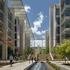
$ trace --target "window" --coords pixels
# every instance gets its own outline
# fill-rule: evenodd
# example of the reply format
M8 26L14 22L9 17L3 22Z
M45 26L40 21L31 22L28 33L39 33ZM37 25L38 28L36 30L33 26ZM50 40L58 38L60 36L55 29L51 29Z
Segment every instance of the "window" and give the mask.
M17 39L17 34L15 32L15 39Z
M56 17L57 24L60 24L60 17Z
M59 43L60 43L60 36L57 36L56 38L56 42Z
M70 0L64 0L64 3L68 5L70 4Z
M65 38L68 39L70 38L70 34L65 34Z
M2 1L0 1L0 9L4 11L4 2Z
M56 15L59 15L60 13L60 9L58 8L56 8Z
M70 8L66 8L65 13L64 11L65 16L70 16Z
M60 34L60 27L57 27L56 29L56 33L59 34Z
M70 24L65 24L65 28L70 28Z

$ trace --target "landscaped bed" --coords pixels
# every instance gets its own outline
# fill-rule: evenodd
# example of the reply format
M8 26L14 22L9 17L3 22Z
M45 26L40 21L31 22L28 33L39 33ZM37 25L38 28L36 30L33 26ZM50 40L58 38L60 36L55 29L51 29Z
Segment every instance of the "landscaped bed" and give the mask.
M57 66L56 65L51 63L52 62L48 62L48 64L52 66L55 70L61 70L61 68Z
M65 65L70 66L70 63L63 63L63 65Z

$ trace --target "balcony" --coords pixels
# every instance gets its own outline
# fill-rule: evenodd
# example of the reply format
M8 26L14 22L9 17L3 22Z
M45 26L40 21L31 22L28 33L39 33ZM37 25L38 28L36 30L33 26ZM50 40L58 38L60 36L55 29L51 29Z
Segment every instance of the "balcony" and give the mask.
M68 33L69 32L70 34L70 28L65 28L63 32L67 32Z
M70 23L70 16L65 16L63 20L62 18L62 24L61 22L62 26L64 23Z
M65 35L65 39L70 39L70 33L65 33L64 37Z
M62 13L66 10L64 9L70 8L70 1L69 3L65 3L62 5L61 6L61 14L64 14Z
M65 19L67 20L62 24L61 29L62 27L62 31L64 31L64 32L69 30L70 28L70 20L69 19Z

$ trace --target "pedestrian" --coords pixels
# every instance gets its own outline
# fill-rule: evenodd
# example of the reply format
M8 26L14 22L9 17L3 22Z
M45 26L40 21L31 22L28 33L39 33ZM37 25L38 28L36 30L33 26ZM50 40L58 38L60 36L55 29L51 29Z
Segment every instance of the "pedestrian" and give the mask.
M35 63L36 61L36 56L34 59Z
M68 59L69 58L65 57L65 63L67 63Z
M31 58L33 64L33 55Z
M29 62L30 64L31 55L31 53L28 57Z
M13 56L11 54L9 58L10 62L10 66L12 67L13 61Z

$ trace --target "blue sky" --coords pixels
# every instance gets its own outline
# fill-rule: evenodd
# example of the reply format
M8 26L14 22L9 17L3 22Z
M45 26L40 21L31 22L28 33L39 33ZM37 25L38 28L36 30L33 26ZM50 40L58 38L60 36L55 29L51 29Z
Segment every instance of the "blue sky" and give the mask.
M49 19L49 6L54 3L57 4L55 3L59 3L59 0L23 0L24 6L25 4L25 9L26 11L30 22L31 28L33 32L33 34L34 34L36 39L44 39L45 35L45 31L49 30L48 29Z

